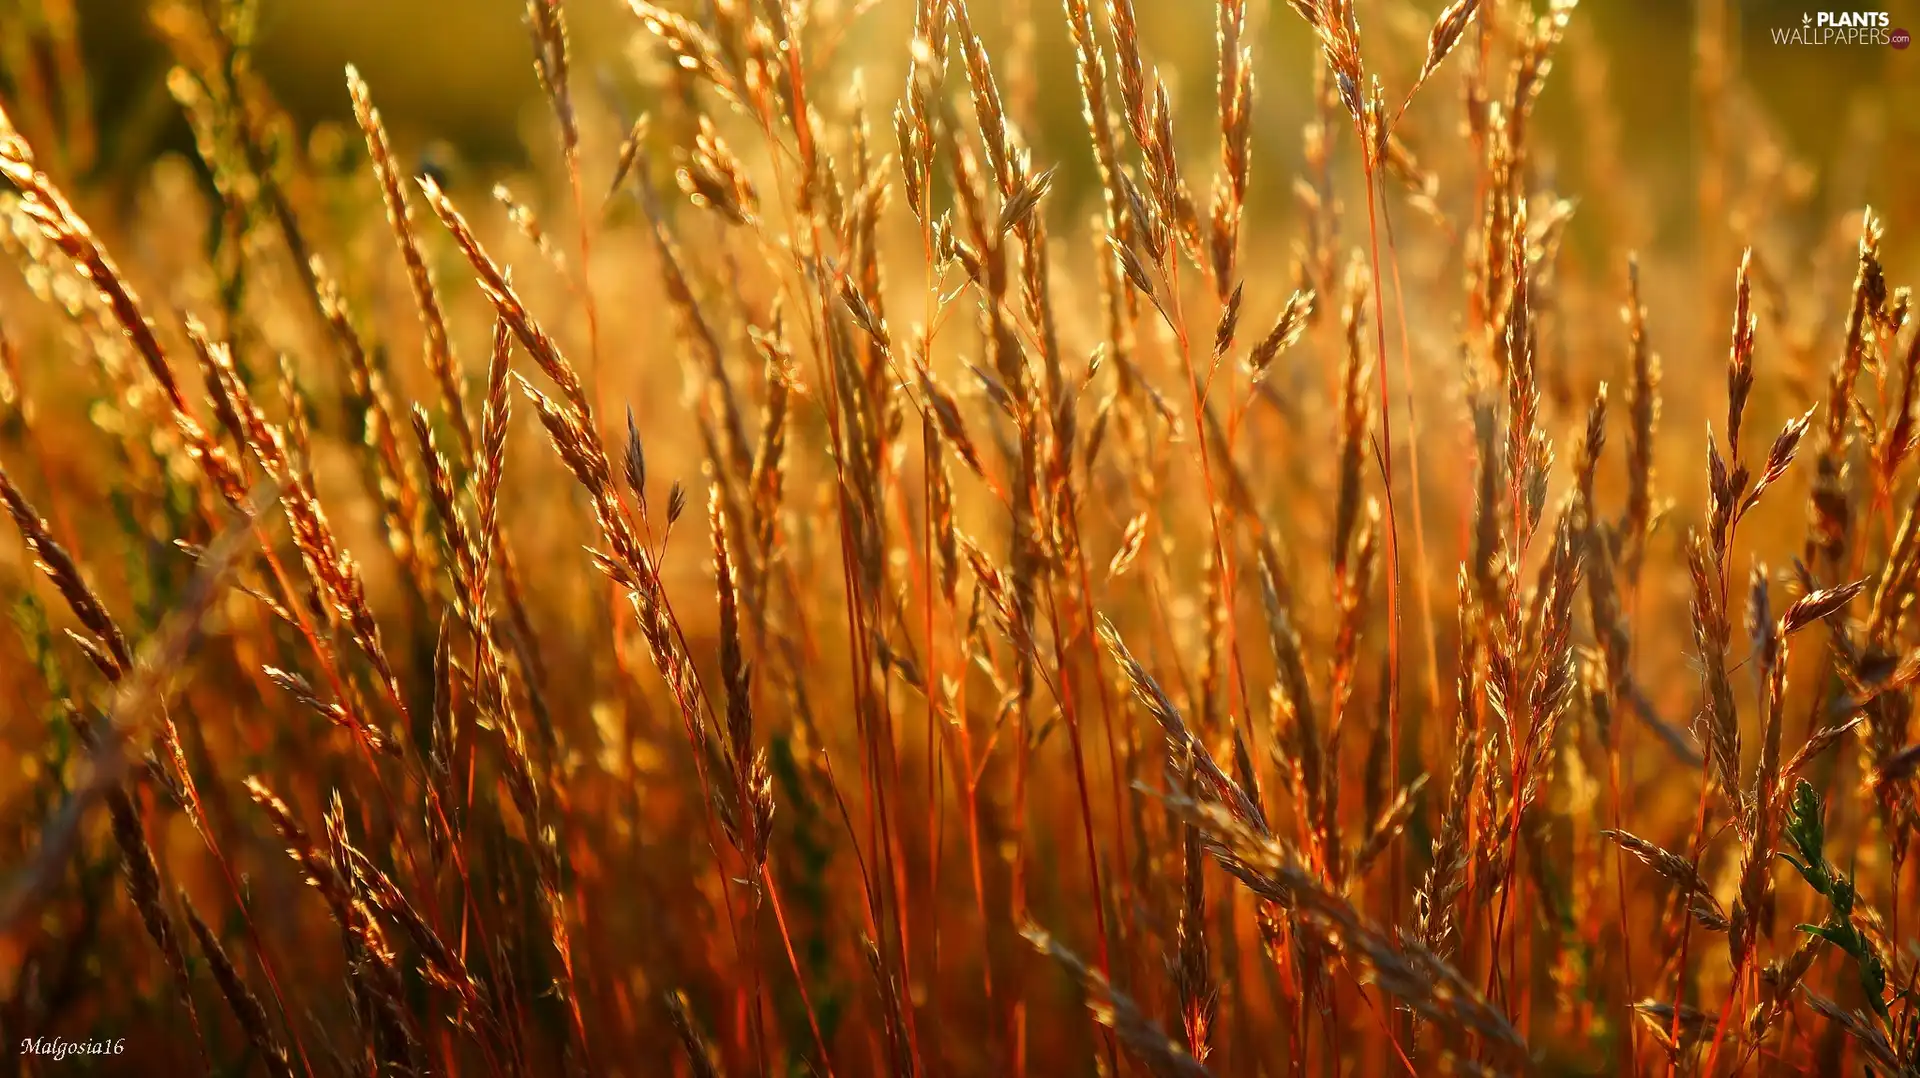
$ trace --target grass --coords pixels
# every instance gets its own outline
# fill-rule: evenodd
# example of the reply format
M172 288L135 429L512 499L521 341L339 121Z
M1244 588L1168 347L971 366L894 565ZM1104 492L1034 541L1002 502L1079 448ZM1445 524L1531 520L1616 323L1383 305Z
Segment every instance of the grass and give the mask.
M529 0L524 22L546 110L531 172L489 185L408 164L358 71L344 74L354 125L299 140L254 61L251 0L160 0L151 11L199 157L103 167L66 5L42 1L41 48L0 54L0 246L21 273L0 284L0 497L23 543L0 548L13 632L0 635L10 785L0 789L0 1023L7 1037L128 1042L96 1067L240 1074L737 1075L1920 1074L1913 732L1920 541L1913 312L1883 216L1834 192L1882 189L1876 176L1812 184L1741 84L1724 3L1697 7L1698 189L1676 192L1628 170L1600 48L1570 1L1458 0L1435 12L1348 0L1218 1L1212 71L1164 66L1132 0L629 3L636 69L587 93L560 0ZM1263 165L1263 103L1307 101L1297 176ZM1700 212L1697 250L1644 242L1647 205ZM1082 122L1064 141L1035 112L1076 84ZM910 43L847 33L870 16L912 27ZM1311 53L1268 50L1276 20L1305 28ZM1573 100L1539 108L1567 63ZM8 1048L25 1074L62 1065ZM1608 226L1580 232L1589 191ZM1256 196L1292 184L1290 213Z

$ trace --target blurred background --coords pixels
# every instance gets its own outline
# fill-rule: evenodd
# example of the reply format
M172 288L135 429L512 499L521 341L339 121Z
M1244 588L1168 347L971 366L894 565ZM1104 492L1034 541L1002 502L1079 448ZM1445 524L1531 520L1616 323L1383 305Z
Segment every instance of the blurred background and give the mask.
M527 124L541 117L517 0L264 0L257 65L294 117L305 126L350 120L341 70L355 63L372 86L402 152L442 154L489 169L515 169L526 162ZM1903 208L1872 185L1917 177L1912 148L1920 139L1920 49L1774 45L1769 31L1798 24L1804 5L1788 0L1724 0L1736 67L1783 145L1831 190L1816 192L1817 201L1842 204L1874 200L1887 215L1890 235L1904 234ZM1619 126L1621 164L1655 190L1682 195L1692 190L1695 137L1692 48L1701 12L1687 0L1591 0L1580 6L1569 63L1607 67L1603 92ZM108 162L191 147L187 129L165 91L166 51L152 30L142 0L74 0ZM1258 73L1255 139L1267 190L1257 193L1253 212L1284 212L1290 204L1281 178L1298 166L1300 125L1307 115L1313 45L1302 22L1278 0L1254 4ZM1032 89L1043 145L1079 145L1079 104L1058 0L973 0L974 16L1000 49L1029 46L1058 80ZM632 41L638 25L623 0L580 0L569 5L576 70L622 113L642 108L634 66L658 61ZM843 0L845 49L861 58L875 108L890 107L905 57L910 4ZM1136 5L1162 69L1210 71L1214 7L1198 0L1149 0ZM1440 3L1358 0L1363 29L1410 40L1398 53L1414 57ZM1637 242L1680 244L1692 236L1691 198L1648 208L1652 233ZM1549 130L1565 122L1584 73L1551 79L1543 105ZM1066 192L1087 193L1091 161L1059 161ZM1920 30L1920 2L1875 0L1887 4L1893 26ZM1211 81L1179 87L1182 109L1208 110ZM1030 44L1003 32L1031 16L1039 28ZM21 0L5 0L0 9L11 23L23 19ZM1578 166L1576 139L1554 148Z

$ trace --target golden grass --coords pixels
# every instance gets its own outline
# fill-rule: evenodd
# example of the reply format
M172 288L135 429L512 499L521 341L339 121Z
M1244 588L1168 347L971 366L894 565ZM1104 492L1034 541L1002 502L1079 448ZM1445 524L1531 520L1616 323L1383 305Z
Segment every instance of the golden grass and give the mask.
M1433 12L1353 0L1218 0L1212 71L1167 63L1134 0L629 3L636 72L589 94L559 0L528 0L524 18L550 131L532 174L490 185L412 173L358 72L344 75L358 138L299 145L255 62L250 0L153 6L205 173L168 158L125 177L73 171L96 151L66 22L50 18L52 67L5 52L0 245L24 276L0 286L0 496L24 543L0 551L13 627L0 642L0 682L17 702L3 740L0 1023L7 1037L129 1038L107 1067L274 1074L1664 1074L1920 1073L1912 694L1920 677L1920 472L1913 466L1920 343L1881 215L1777 180L1787 152L1738 78L1724 2L1702 0L1694 47L1700 188L1677 193L1622 168L1604 61L1572 0L1459 0ZM1621 234L1573 232L1589 193L1622 233L1644 204L1704 213L1697 249L1628 250ZM1308 101L1297 177L1264 164L1263 103ZM1538 107L1570 53L1578 128ZM1041 124L1035 97L1078 90L1080 131ZM845 28L889 8L912 40L892 50ZM1312 55L1269 49L1274 19L1304 26ZM1262 212L1258 192L1292 186L1291 213Z

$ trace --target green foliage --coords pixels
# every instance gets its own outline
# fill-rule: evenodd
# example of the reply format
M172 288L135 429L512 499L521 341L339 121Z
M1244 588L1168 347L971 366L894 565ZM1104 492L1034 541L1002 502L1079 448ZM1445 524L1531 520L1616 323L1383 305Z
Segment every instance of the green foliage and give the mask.
M1825 838L1822 801L1810 783L1802 779L1797 785L1787 820L1786 837L1796 851L1778 855L1793 865L1813 889L1828 900L1828 918L1820 925L1800 924L1797 929L1822 938L1851 957L1859 968L1859 983L1876 1015L1891 1032L1893 1025L1885 996L1887 980L1884 962L1852 918L1856 893L1853 878L1839 871L1824 855Z

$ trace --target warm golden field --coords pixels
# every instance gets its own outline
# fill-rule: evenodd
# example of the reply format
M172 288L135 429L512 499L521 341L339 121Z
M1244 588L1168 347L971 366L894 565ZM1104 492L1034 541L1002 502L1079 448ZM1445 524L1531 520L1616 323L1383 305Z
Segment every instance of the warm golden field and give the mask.
M1920 55L1883 44L1775 45L1802 11L1725 0L631 0L289 5L248 0L15 0L0 7L0 603L0 1074L545 1075L1920 1075L1920 731L1920 324L1904 281L1920 269Z

